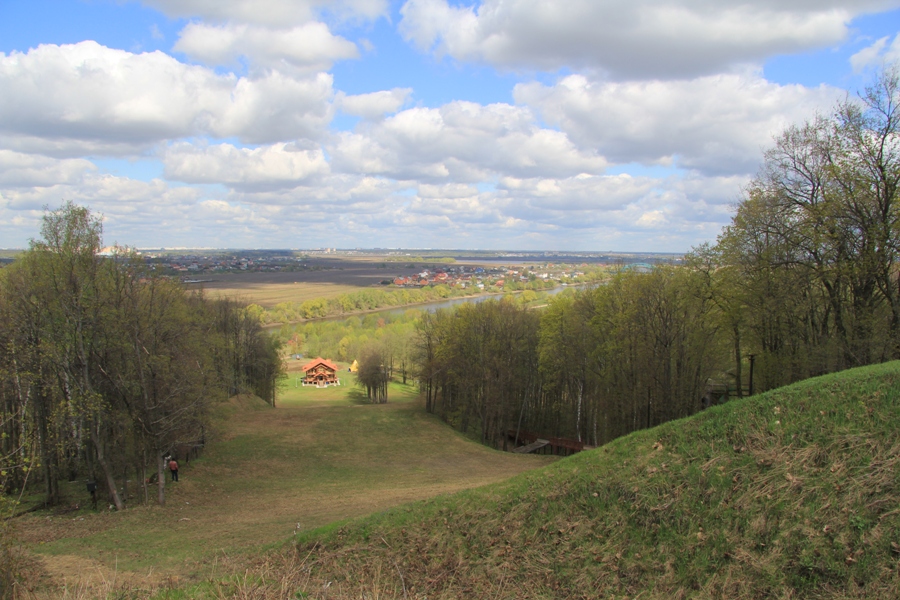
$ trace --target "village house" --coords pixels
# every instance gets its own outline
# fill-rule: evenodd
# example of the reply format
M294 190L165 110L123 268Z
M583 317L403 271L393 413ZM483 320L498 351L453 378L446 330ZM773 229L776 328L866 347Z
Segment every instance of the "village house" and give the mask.
M327 387L330 385L341 385L337 376L338 367L331 361L318 357L305 365L301 368L304 373L302 381L302 385L306 386L311 385L318 387Z

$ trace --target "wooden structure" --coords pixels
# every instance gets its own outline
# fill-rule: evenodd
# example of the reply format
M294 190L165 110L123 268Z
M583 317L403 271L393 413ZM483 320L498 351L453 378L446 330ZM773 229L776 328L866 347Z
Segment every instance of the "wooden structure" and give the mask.
M338 366L330 361L320 357L311 361L302 367L304 374L302 381L303 386L313 385L317 387L327 387L330 385L340 385L337 375Z
M514 448L511 452L522 453L531 453L550 454L562 456L567 456L591 448L582 442L570 439L553 437L544 437L532 432L520 431L517 438L516 430L508 430L507 433L508 438L515 443L522 443L526 445Z

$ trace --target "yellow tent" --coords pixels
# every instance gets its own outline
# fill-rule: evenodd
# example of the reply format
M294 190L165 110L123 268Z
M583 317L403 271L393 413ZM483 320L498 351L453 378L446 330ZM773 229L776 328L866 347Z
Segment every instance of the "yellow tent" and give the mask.
M350 367L350 372L357 372L359 367L358 362L357 360L354 360Z

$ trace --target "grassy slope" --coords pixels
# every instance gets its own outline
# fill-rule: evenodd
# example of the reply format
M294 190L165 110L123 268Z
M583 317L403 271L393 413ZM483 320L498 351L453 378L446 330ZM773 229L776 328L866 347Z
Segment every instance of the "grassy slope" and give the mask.
M259 400L235 399L222 408L218 436L201 459L182 466L180 483L168 485L167 506L136 506L122 513L82 509L62 514L34 514L17 519L21 536L31 550L40 555L55 583L82 585L81 578L96 575L147 591L162 583L179 586L188 581L202 581L214 573L240 566L247 558L290 537L294 532L424 498L497 481L548 463L550 458L517 456L491 450L462 437L422 411L414 386L391 385L388 405L369 405L346 371L340 374L346 385L324 389L287 387L281 394L275 411ZM82 482L72 486L72 502L86 500Z
M297 544L261 563L257 571L220 589L220 596L267 598L296 594L300 597L552 598L556 597L725 598L898 598L900 578L900 364L892 363L823 377L705 411L695 416L633 435L500 484L425 501L299 536Z

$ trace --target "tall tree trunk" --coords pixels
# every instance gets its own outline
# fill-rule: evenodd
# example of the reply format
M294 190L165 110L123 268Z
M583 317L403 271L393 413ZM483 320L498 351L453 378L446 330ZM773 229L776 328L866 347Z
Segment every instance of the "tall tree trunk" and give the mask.
M157 500L159 505L161 506L165 504L165 460L161 452L157 450L157 473L158 477L157 486L158 496Z
M90 427L91 433L92 443L95 449L97 461L100 466L104 476L109 494L117 510L124 510L125 506L118 492L114 475L105 455L104 445L104 441L99 433L97 423L93 422Z

